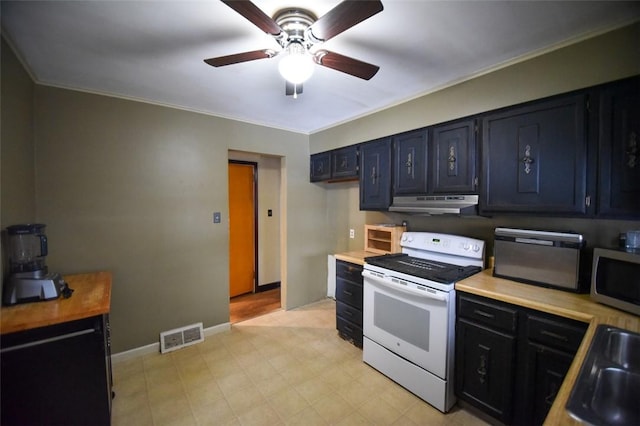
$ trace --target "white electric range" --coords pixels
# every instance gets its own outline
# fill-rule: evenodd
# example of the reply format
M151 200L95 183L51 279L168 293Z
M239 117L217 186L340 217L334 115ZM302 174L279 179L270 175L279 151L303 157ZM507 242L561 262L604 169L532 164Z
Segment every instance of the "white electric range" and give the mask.
M453 385L455 325L455 283L482 270L484 265L484 241L461 236L426 232L404 232L401 239L402 253L366 258L363 273L364 283L363 312L363 361L370 365L443 412L448 412L455 402Z

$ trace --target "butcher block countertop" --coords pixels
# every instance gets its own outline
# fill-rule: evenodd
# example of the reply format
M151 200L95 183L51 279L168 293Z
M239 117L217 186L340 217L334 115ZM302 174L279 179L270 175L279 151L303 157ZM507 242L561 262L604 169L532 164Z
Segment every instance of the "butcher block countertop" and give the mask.
M0 333L5 334L87 318L108 313L110 308L112 276L110 272L94 272L81 274L65 275L63 278L74 291L71 297L66 299L62 297L54 300L20 304L9 306L2 306L0 314Z
M501 278L493 277L491 268L479 273L457 283L455 287L457 291L461 291L541 311L576 320L590 324L551 409L545 421L545 425L578 425L582 423L570 417L565 407L581 366L585 359L596 328L600 324L607 324L640 333L640 317L629 313L602 305L591 301L589 294L577 294L520 283Z

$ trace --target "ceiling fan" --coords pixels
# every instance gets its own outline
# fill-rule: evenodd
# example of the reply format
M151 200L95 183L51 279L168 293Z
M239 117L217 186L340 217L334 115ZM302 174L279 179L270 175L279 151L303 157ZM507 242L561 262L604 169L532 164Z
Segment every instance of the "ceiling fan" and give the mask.
M318 19L308 10L297 8L288 8L277 12L272 19L249 0L220 0L260 29L274 38L283 50L264 49L217 57L204 60L209 65L217 67L283 55L278 67L286 82L286 95L296 96L302 92L302 83L311 76L315 63L368 81L377 73L379 67L362 61L317 47L324 42L378 13L384 9L380 0L345 0Z

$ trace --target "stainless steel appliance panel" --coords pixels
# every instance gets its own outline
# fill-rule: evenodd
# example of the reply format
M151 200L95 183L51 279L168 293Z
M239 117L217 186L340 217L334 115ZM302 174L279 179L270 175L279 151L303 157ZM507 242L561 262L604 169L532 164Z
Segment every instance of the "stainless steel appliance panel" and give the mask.
M591 298L596 301L640 316L640 253L631 251L597 248L593 252L593 268L591 278Z
M584 243L581 235L577 234L559 233L501 228L497 228L495 235L494 253L495 259L494 276L550 287L573 291L587 290L580 284L584 281L581 276L581 260Z

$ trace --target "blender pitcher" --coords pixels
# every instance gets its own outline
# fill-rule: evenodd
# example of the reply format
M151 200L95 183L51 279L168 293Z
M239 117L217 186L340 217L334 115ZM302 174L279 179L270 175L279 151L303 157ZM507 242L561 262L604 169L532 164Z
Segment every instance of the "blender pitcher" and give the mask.
M45 224L21 224L7 227L9 243L9 256L10 274L25 274L33 276L43 275L47 273L45 258L48 252L47 242L47 238L44 232Z

